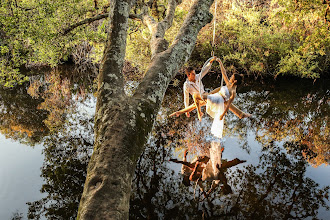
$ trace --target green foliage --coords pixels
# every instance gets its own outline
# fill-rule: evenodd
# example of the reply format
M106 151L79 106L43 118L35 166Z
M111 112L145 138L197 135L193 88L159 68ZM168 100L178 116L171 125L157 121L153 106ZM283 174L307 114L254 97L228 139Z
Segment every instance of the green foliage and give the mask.
M9 80L11 74L13 79L20 79L17 68L22 66L31 67L48 65L53 67L68 60L71 55L76 51L78 46L87 41L90 45L102 43L106 40L105 27L105 23L100 22L96 22L78 27L67 34L64 34L64 30L76 23L87 18L100 14L103 9L104 5L108 3L106 0L98 1L98 8L94 8L94 0L76 0L64 1L46 0L40 1L34 0L30 1L24 0L15 0L17 1L3 0L0 6L0 25L1 29L0 33L1 37L0 43L1 49L1 54L0 58L2 64L1 71ZM90 55L90 61L99 61L97 57ZM98 54L99 46L92 52ZM7 83L0 82L3 86ZM7 84L12 86L12 83Z
M279 65L279 69L277 74L290 74L290 73L301 77L308 78L319 78L319 75L317 71L318 66L318 62L316 60L317 56L312 54L302 54L302 55L296 52L291 51L287 56L280 60Z
M126 55L125 59L131 63L134 67L138 68L140 74L143 74L146 70L150 62L151 53L150 48L150 41L151 37L149 29L145 26L139 21L129 20L129 26L126 51ZM178 8L175 12L175 18L171 27L166 33L165 37L168 42L171 43L176 35L182 23L187 12L184 8ZM162 1L159 1L158 5L166 5L166 2ZM156 21L163 19L161 18L154 17ZM161 10L158 14L164 15ZM160 10L164 7L159 7ZM132 13L135 13L133 9Z
M17 84L21 84L24 82L28 80L28 77L21 74L19 72L17 68L13 68L10 66L6 65L4 60L0 60L0 85L3 86L8 87L12 87L16 85Z
M133 66L138 68L141 73L145 72L149 64L150 60L151 53L149 44L150 44L151 35L150 34L148 28L143 26L140 22L136 21L130 21L130 25L127 41L126 51L126 55L125 59L129 61Z
M222 58L229 72L238 72L250 75L269 75L274 77L285 74L309 78L317 78L330 72L329 63L330 49L329 24L324 20L326 5L320 1L314 0L302 1L268 0L264 1L258 0L244 4L239 1L227 1L218 2L215 45L215 54ZM11 87L28 79L19 72L20 67L35 67L47 65L54 67L64 62L71 60L80 66L85 65L89 67L100 63L107 35L108 21L104 19L76 27L69 32L65 32L70 26L91 17L107 12L108 0L98 0L96 8L94 0L72 0L68 1L60 0L2 0L0 6L0 85ZM150 32L140 21L130 20L126 58L132 67L138 70L133 73L143 75L150 61ZM191 63L200 66L209 58L212 50L213 23L206 26L201 32L194 52L191 58ZM176 10L173 24L164 37L171 43L179 29L189 8L189 1L184 1ZM160 22L165 14L165 6L168 1L160 0L149 8L154 19ZM142 1L137 1L131 12L139 15L142 5Z
M275 77L279 75L287 74L305 78L318 78L322 75L329 73L330 39L328 25L324 21L324 13L326 6L320 1L305 1L296 3L296 1L275 1L256 1L255 5L237 5L233 2L229 8L220 7L217 17L215 45L216 43L215 55L223 59L229 71L244 73L248 75L269 75ZM193 58L199 58L203 62L210 56L211 48L213 24L205 28L199 39ZM258 3L266 2L261 6L258 7ZM198 65L202 65L202 63L194 63Z

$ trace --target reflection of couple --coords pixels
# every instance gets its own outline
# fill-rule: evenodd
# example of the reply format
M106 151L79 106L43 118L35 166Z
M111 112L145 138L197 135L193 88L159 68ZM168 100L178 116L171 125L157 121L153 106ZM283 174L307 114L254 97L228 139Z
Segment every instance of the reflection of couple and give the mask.
M175 159L171 159L170 161L182 164L181 172L183 175L183 185L189 186L191 181L196 182L200 187L205 197L207 197L221 182L222 186L221 187L224 194L228 194L232 192L231 187L227 183L227 179L224 173L227 168L231 167L244 162L246 162L237 158L233 160L229 161L221 161L222 152L225 148L220 148L220 144L212 144L210 151L210 157L206 156L200 156L196 158L190 162L187 161L187 155L189 151L185 150L183 160L181 161ZM202 182L206 181L212 181L212 185L210 189L207 193L204 190L202 183Z

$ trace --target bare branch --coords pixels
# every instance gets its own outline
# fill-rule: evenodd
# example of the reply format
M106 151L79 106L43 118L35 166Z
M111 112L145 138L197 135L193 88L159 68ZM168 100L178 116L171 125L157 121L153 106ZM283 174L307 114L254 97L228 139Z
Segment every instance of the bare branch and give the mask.
M109 16L109 13L104 13L106 14L99 14L93 17L85 19L81 21L69 26L68 28L64 29L61 33L64 35L68 34L70 32L76 28L83 25L92 23L92 22L106 18L110 17ZM142 20L142 16L140 15L130 14L129 17L130 18L134 20Z
M67 34L74 29L80 26L91 23L95 21L103 19L108 17L109 15L109 13L105 13L107 14L100 14L94 17L88 18L81 21L72 25L71 25L67 28L62 31L62 34L65 35Z
M174 17L175 10L177 6L178 5L183 1L179 0L181 1L177 0L170 0L168 4L168 8L166 12L166 15L164 19L161 23L161 25L164 25L164 29L169 29L172 25Z

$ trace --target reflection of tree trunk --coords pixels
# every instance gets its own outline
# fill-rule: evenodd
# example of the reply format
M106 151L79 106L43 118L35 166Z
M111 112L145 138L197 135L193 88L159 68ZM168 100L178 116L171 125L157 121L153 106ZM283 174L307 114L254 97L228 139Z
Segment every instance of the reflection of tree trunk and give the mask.
M295 187L291 197L290 200L291 200L291 204L289 205L287 209L287 213L285 215L285 219L293 218L294 217L290 214L292 210L293 206L296 202L297 197L296 193L297 189L298 189L302 186L303 180L303 173L301 173L299 180L300 180L299 184Z
M260 197L254 206L255 207L253 213L252 211L251 217L254 218L259 206L263 200L267 197L273 188L273 187L277 181L278 177L278 174L276 170L274 172L274 178L272 182L268 185L266 192L262 195Z
M95 117L95 142L93 155L90 160L85 184L78 213L78 219L128 219L129 204L132 178L137 160L144 149L144 145L151 130L162 101L165 92L169 83L178 70L188 59L194 46L199 31L210 19L209 9L214 0L199 0L195 2L171 47L167 49L162 37L167 29L171 19L163 19L169 23L158 29L155 21L151 22L150 27L156 27L152 33L156 35L152 39L152 49L154 56L146 74L133 96L129 97L125 96L122 69L124 62L129 13L131 0L113 0L109 10L111 23L106 46L99 76L98 98ZM174 10L177 4L177 0L169 0L168 15L174 17Z
M150 187L145 186L146 192L146 194L143 201L147 210L148 215L147 219L157 219L157 216L155 210L155 205L151 202L152 199L158 191L159 189L159 176L157 175L155 163L156 163L155 156L153 160L153 175L150 182Z

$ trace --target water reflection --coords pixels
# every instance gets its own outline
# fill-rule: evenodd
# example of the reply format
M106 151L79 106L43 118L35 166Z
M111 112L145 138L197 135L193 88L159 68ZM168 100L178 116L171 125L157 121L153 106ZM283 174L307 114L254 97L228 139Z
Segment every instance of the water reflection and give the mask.
M239 94L235 101L239 108L247 112L253 113L254 118L241 120L229 112L226 122L224 134L226 138L238 140L240 149L229 146L231 142L225 142L225 152L252 154L260 161L250 161L247 156L239 159L248 161L224 171L226 181L232 192L228 194L219 186L205 198L200 190L193 185L186 187L182 182L181 165L169 162L170 158L182 158L184 150L188 148L191 155L207 155L208 148L207 131L211 123L210 118L204 117L201 124L193 113L191 117L167 118L171 112L182 107L182 87L170 87L167 92L145 151L138 161L132 186L130 219L214 219L225 218L248 219L270 219L304 218L317 215L321 207L327 207L329 187L322 187L307 175L306 170L311 164L315 167L329 163L329 89L326 82L314 85L306 80L288 84L280 81L275 84L250 84L240 88ZM41 169L41 176L44 181L41 191L45 193L45 197L37 201L28 201L29 210L27 214L30 219L72 219L76 217L79 201L85 179L87 165L93 144L93 111L95 99L91 94L91 86L77 87L78 83L62 75L54 76L59 78L42 78L32 83L29 91L36 99L31 98L24 88L17 90L0 90L0 123L1 131L6 137L32 145L39 142L43 144L44 163ZM203 188L211 189L211 182L203 182ZM328 185L327 179L323 178L322 186ZM89 102L89 113L84 112ZM330 214L323 210L321 214L325 216ZM230 161L236 157L222 158ZM17 212L16 217L20 218L21 214ZM210 80L209 85L215 87Z
M298 149L289 154L283 153L280 146L272 145L272 151L264 151L260 157L260 163L256 166L251 164L241 169L237 169L233 171L228 170L226 176L233 192L234 193L223 196L224 189L216 188L214 192L210 194L206 200L202 200L201 193L194 199L193 187L185 188L174 172L169 172L167 164L161 161L166 161L169 155L167 150L164 155L163 149L155 145L152 150L150 149L142 157L137 168L130 215L130 219L152 219L160 217L164 219L200 219L202 215L206 219L216 219L228 217L232 217L238 219L263 219L267 218L276 219L296 218L301 219L311 216L315 216L319 207L325 204L328 193L329 187L319 189L317 183L305 176L306 172L307 163L304 159L298 146L291 149Z
M29 145L34 145L39 142L43 136L47 135L49 130L42 121L47 117L47 111L38 108L38 105L43 101L40 99L34 99L26 93L26 89L22 85L22 87L15 89L0 89L0 132L7 138L13 139Z
M44 156L44 163L41 169L41 176L44 180L45 183L42 185L41 192L46 193L47 196L40 200L27 203L29 207L28 216L29 219L38 219L42 216L46 216L49 219L74 219L77 214L79 202L86 176L87 167L93 146L93 132L92 134L93 118L89 115L85 116L80 114L81 115L72 115L64 128L49 136L44 139L44 148L43 152Z
M330 132L329 128L330 96L329 82L320 82L314 83L299 79L296 83L288 82L284 80L271 87L264 85L257 87L252 91L243 93L240 97L240 101L247 110L253 112L256 120L251 120L248 126L237 120L228 121L228 131L235 133L239 135L251 128L255 131L256 136L256 140L264 146L268 146L268 143L275 141L285 141L296 142L303 146L302 151L309 163L316 167L322 164L328 165L330 160Z

